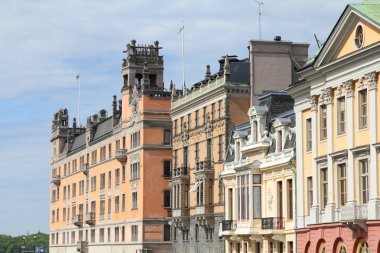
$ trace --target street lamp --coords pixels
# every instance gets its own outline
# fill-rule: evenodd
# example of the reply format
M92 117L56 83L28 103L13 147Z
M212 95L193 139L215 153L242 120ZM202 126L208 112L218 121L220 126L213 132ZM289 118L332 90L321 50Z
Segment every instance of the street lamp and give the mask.
M22 237L23 241L23 251L21 252L25 252L26 246L26 236L25 235Z
M35 234L33 235L34 243L34 248L33 246L34 250L34 253L36 252L36 243L37 235Z

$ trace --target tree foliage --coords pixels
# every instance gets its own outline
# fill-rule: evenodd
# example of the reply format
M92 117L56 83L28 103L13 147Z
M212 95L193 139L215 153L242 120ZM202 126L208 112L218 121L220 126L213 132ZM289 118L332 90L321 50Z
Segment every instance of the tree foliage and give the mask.
M40 233L36 233L38 234L30 234L24 237L25 236L18 236L14 237L7 235L1 235L0 233L0 253L24 253L29 252L29 253L33 252L34 246L37 248L42 247L46 248L45 249L47 253L48 251L49 242L49 238L48 234Z

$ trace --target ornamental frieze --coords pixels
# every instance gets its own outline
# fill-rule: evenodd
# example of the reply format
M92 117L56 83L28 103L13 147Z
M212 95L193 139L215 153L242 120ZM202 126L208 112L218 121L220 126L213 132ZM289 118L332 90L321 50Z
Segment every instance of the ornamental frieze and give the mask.
M322 92L319 99L320 104L324 105L331 104L332 102L332 89L331 87L327 87L329 88L322 89Z
M347 97L352 97L354 93L353 90L353 80L349 80L343 83L343 84L345 91Z
M317 100L316 95L311 95L313 96L309 97L309 102L311 106L311 111L316 111L317 109Z

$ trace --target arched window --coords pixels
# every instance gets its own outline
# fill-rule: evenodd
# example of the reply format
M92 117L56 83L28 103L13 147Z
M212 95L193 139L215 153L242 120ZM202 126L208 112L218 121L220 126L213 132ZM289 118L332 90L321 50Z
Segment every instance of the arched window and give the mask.
M339 249L339 253L346 253L346 249L344 245L341 245Z
M368 247L368 243L365 241L361 241L363 242L360 242L358 246L357 253L370 253L370 251Z

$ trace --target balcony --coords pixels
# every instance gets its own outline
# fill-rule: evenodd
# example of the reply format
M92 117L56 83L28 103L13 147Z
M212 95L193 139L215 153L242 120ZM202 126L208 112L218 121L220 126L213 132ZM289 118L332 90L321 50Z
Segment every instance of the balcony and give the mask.
M178 209L173 209L172 212L172 216L173 218L182 217L188 217L189 215L189 209L187 208L182 208Z
M177 168L174 168L172 172L172 179L177 178L184 177L188 177L189 175L189 168L187 167L181 167Z
M88 246L88 242L86 241L80 241L78 242L77 243L77 251L80 252L84 253L87 252Z
M262 218L262 229L265 230L273 230L284 229L284 218L282 217L271 217L267 218Z
M79 226L77 227L82 227L83 225L83 215L79 214L81 215L76 215L72 218L74 225Z
M343 221L347 221L366 220L368 217L367 206L360 206L348 205L350 206L345 205L347 206L342 206L340 209L340 220Z
M52 178L52 183L56 185L58 187L60 186L61 180L61 176L59 175L53 175Z
M196 206L195 209L195 215L206 215L210 214L212 210L212 206L204 205L200 205L202 206Z
M87 176L88 175L89 165L88 163L84 163L81 167L80 170Z
M86 213L86 224L91 225L95 225L96 221L96 217L95 212L88 212L90 213Z
M201 172L206 171L204 172L212 171L213 167L212 161L208 159L203 160L205 161L196 162L195 171L197 172Z
M223 220L222 223L222 231L235 231L236 229L236 221L234 220Z
M120 162L126 162L127 160L127 149L117 149L116 151L115 158Z

